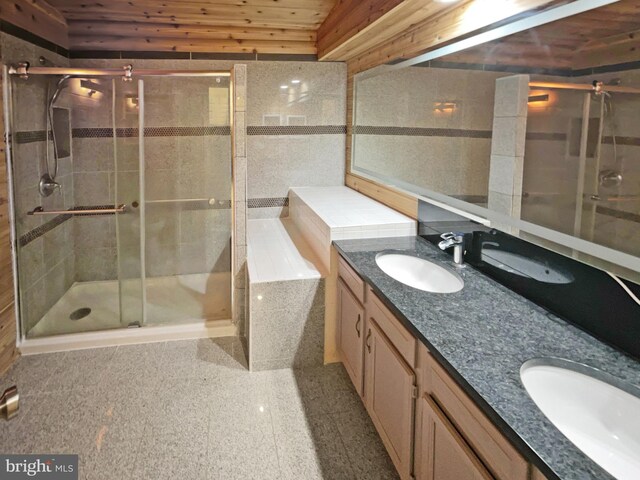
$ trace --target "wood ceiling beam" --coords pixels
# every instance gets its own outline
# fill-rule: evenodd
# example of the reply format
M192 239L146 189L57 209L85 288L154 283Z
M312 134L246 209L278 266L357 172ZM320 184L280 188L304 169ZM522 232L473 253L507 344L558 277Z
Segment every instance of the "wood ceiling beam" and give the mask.
M151 39L155 37L166 38L229 40L267 40L276 41L280 40L289 41L309 42L314 43L316 39L316 31L310 30L275 28L241 27L180 24L124 22L69 21L70 34L75 37L101 36L106 37L124 37L128 36L134 38L145 37Z
M111 0L107 1L103 0L98 1L94 0L48 0L52 5L61 10L66 9L101 8L108 11L111 5L117 6L127 5L132 8L172 8L173 5L178 5L199 8L224 7L230 7L240 10L248 7L253 8L259 7L264 10L279 9L306 10L318 10L323 12L325 17L333 6L333 2L329 2L326 0L214 0L210 1L206 0L166 0L162 1L152 0Z
M396 7L404 2L404 0L339 0L321 25L318 30L318 48L319 58L323 60L332 60L340 57L340 48L354 41L359 37L366 35L368 29Z
M104 36L100 35L82 36L71 35L70 40L72 50L109 50L132 51L167 51L190 52L251 53L313 54L317 53L315 43L308 41L262 40L250 39L243 40L182 38L115 36Z
M44 0L13 0L13 1L0 1L0 19L30 32L65 48L69 47L68 30L66 21L62 14L55 8Z
M162 3L133 1L122 3L118 2L90 3L77 7L57 6L67 20L129 20L177 23L216 24L227 24L266 26L296 25L300 28L318 27L324 18L325 12L320 9L298 8L280 8L255 7L248 4L240 6L233 5L205 4L201 6L176 1Z
M97 23L106 21L115 22L126 22L135 21L141 23L191 24L195 25L251 27L264 28L281 28L307 30L316 29L319 22L302 22L300 18L286 16L274 18L255 17L251 18L246 16L234 15L217 15L185 14L151 13L141 16L135 16L125 13L99 13L82 12L65 14L68 21L93 21Z
M439 13L423 21L392 39L370 47L366 52L349 60L350 71L359 72L401 58L411 58L444 44L450 42L459 37L470 34L481 29L514 16L549 5L555 0L513 0L509 3L510 9L479 9L481 4L475 0L471 0Z

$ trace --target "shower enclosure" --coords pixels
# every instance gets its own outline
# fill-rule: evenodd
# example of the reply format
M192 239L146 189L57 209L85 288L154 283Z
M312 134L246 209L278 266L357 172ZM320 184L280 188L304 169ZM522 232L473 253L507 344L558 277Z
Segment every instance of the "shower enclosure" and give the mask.
M523 178L522 219L541 225L633 255L640 255L640 245L637 241L640 230L640 171L637 160L640 154L640 133L637 116L640 99L640 91L633 70L599 77L587 77L570 82L538 81L530 83L529 98L544 100L529 102Z
M20 323L22 339L119 328L231 320L231 185L230 72L132 70L130 66L119 69L29 68L23 65L4 75L11 135L10 166L17 260Z

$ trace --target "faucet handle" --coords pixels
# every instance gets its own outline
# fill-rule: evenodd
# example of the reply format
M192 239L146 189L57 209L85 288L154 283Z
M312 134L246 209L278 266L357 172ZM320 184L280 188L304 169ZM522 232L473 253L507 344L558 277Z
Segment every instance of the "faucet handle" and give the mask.
M464 239L464 233L462 232L448 232L440 235L440 237L444 240L450 240L454 243L462 243Z

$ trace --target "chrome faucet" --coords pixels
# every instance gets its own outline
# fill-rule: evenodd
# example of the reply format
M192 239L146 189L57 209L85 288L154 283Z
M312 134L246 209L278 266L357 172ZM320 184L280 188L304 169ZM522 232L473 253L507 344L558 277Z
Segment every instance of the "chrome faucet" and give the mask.
M464 251L464 234L460 232L455 233L453 232L449 232L447 233L441 234L442 241L438 243L438 247L443 251L453 246L454 248L453 254L454 262L458 265L462 265L464 261L463 257Z
M58 190L62 190L62 185L54 180L47 172L41 178L39 184L39 190L42 197L47 197L54 193L54 191Z

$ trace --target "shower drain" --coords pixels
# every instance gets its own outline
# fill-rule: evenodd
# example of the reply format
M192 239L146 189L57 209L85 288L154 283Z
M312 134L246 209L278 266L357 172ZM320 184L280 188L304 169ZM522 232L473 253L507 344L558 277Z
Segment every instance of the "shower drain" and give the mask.
M81 308L74 311L69 315L70 320L79 320L86 317L87 316L91 313L91 308L85 307L86 308Z

